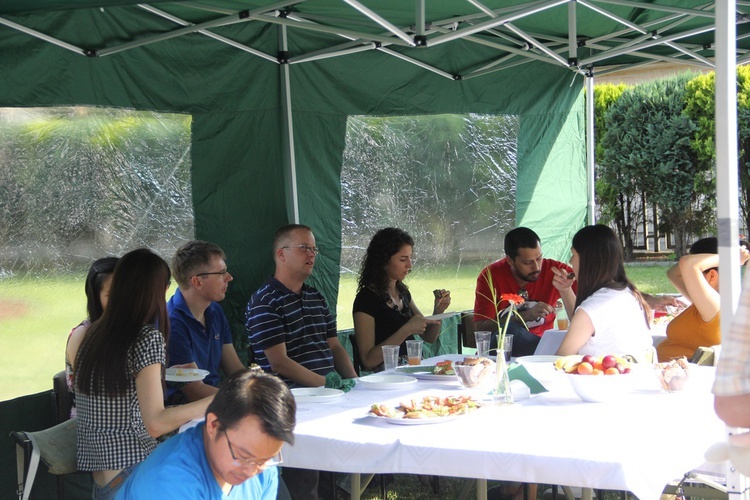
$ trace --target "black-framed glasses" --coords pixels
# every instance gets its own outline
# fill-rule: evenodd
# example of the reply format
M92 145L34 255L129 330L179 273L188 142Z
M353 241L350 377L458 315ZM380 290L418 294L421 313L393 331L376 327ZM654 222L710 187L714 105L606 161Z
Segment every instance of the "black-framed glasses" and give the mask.
M223 270L215 272L207 272L195 274L195 276L201 277L204 276L215 275L219 275L223 276L227 274L229 269L225 268Z
M314 253L312 254L317 255L321 252L320 251L318 247L312 246L306 244L302 244L298 245L294 245L284 246L280 248L285 249L293 248L300 249L307 253Z
M280 451L276 456L261 462L248 459L237 458L234 453L232 446L225 428L223 429L233 461L234 466L245 467L252 466L260 470L266 469L269 467L278 465L282 463L284 460Z

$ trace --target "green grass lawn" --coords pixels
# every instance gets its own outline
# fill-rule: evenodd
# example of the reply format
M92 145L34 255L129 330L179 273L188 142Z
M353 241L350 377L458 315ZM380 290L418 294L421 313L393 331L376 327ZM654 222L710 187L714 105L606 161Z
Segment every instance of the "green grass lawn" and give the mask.
M49 389L53 375L64 368L64 350L68 333L86 316L83 283L84 275L77 276L63 275L42 278L0 278L0 352L2 356L0 367L0 401ZM433 300L432 290L438 288L451 289L452 302L449 311L461 311L473 308L475 284L481 265L459 267L417 270L407 280L415 302L424 314L431 314ZM668 263L655 266L628 266L629 277L644 291L650 293L674 293L673 289L665 275ZM352 328L351 309L356 289L356 275L346 274L341 277L340 292L337 310L339 329Z

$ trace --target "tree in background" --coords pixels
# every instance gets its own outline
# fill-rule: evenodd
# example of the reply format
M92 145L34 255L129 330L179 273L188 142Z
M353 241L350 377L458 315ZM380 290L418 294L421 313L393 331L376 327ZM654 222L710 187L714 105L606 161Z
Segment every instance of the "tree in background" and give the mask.
M688 236L707 230L708 214L712 211L711 198L705 196L710 190L710 172L697 160L697 156L691 145L691 139L697 127L683 111L685 107L685 84L693 75L687 74L639 85L626 90L605 115L607 126L603 139L602 177L631 200L637 197L644 197L660 207L664 229L671 230L675 237L675 250L678 256L685 252ZM630 251L632 251L632 236L626 235L626 249L630 238ZM632 219L625 229L632 232Z
M626 251L626 258L630 258L632 255L633 243L629 224L638 214L630 200L618 187L623 180L617 178L617 173L609 171L602 164L605 153L603 138L608 126L604 115L620 97L627 87L623 84L617 85L603 84L595 86L594 93L595 121L595 154L596 164L601 167L596 169L596 202L600 212L598 219L601 223L614 225L623 240ZM615 183L609 182L614 179Z
M715 72L697 76L686 84L686 113L698 126L692 138L692 146L696 152L698 159L706 170L714 168L716 159L715 134ZM750 66L737 66L737 91L738 113L739 142L738 165L741 215L744 219L744 227L750 227Z

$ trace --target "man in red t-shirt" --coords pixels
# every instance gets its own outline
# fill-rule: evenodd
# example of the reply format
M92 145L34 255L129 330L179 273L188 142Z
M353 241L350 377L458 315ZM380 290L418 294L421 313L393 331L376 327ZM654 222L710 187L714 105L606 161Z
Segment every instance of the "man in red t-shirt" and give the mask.
M501 294L519 294L528 300L517 309L528 329L513 315L506 333L514 336L512 353L514 357L533 354L543 333L554 326L555 314L554 304L561 298L569 318L573 315L576 297L572 268L564 263L549 259L544 259L538 234L524 226L512 230L506 234L504 244L505 257L487 266L479 275L475 294L474 319L476 330L498 331L497 312L503 312L509 303L500 299ZM497 342L494 334L491 348L496 348ZM501 325L506 317L501 315Z

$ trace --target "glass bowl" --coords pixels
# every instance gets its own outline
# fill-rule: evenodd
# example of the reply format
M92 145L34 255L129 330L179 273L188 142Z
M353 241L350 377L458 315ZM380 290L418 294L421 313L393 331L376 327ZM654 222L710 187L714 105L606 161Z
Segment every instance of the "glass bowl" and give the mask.
M456 376L462 387L472 389L486 387L493 380L495 369L495 363L487 358L467 358L462 362L454 362L453 366Z
M683 389L689 377L689 364L686 358L684 357L671 360L668 362L658 363L654 365L655 372L662 389L668 392L675 392Z

